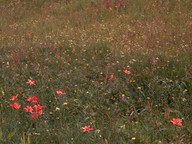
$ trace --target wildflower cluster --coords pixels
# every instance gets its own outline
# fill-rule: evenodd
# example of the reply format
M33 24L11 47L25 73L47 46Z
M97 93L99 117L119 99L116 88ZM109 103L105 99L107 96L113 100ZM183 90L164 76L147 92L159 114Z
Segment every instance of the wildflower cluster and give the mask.
M36 120L43 114L43 110L44 106L40 105L39 102L39 97L36 95L28 97L25 101L25 105L26 104L23 109L25 112L30 114L32 119L32 120ZM17 102L16 102L18 98L18 94L15 95L10 98L10 99L13 103L10 104L10 108L11 106L13 110L17 110L21 109L22 106ZM30 79L27 79L29 80L25 83L28 84L31 86L32 86L36 85L35 81Z

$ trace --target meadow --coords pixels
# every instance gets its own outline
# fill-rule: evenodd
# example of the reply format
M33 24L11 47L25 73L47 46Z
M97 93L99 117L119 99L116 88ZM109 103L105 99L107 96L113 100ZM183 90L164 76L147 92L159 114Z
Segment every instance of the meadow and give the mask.
M66 0L32 0L28 1L20 0L0 0L0 71L1 75L0 88L0 144L192 144L192 5L191 0Z

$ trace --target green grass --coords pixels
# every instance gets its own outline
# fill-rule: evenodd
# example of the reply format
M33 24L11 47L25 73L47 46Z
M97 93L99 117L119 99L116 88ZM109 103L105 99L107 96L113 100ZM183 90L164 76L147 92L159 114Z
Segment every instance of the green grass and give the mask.
M88 144L92 143L105 144L172 144L186 144L192 142L192 114L191 110L192 102L192 62L192 43L191 38L192 24L191 5L190 0L170 0L166 2L151 0L135 0L123 1L121 8L112 0L107 7L100 0L92 2L85 0L76 1L72 0L45 1L41 0L21 1L9 1L0 0L0 41L1 79L0 86L1 90L0 97L0 143L7 144L69 144ZM22 109L27 105L34 105L26 102L26 98L36 94L40 100L40 104L44 106L42 115L35 121ZM10 98L18 93L17 101L22 107L18 110L13 110L10 106L11 102ZM184 122L182 127L175 126L169 121L173 118L181 118ZM94 129L87 133L82 133L82 128L89 125ZM29 86L26 82L30 78L36 81L36 86ZM63 89L66 93L58 97L56 91ZM127 75L122 71L130 70L131 74ZM111 74L115 74L113 81L109 80Z

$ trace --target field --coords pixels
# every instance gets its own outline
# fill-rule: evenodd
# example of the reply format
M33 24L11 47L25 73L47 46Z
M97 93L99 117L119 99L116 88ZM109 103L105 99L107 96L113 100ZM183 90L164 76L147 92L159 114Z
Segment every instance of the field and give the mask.
M0 0L0 60L1 64L0 71L1 75L0 88L0 144L192 144L192 5L191 0L92 0L32 0L28 1L16 0Z

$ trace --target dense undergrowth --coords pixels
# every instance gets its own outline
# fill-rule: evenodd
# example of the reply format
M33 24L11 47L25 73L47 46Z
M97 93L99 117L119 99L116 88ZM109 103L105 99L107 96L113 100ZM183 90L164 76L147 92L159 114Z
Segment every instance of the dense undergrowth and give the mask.
M0 129L0 143L43 144L65 144L69 143L80 144L98 143L111 144L136 143L147 144L151 143L158 144L165 143L184 144L192 142L192 114L191 110L192 102L192 62L192 46L191 36L192 24L191 5L190 0L170 0L166 2L153 0L138 0L90 1L86 0L74 1L39 1L35 0L29 1L5 1L1 0L1 19L0 38L1 81L0 110L1 114ZM174 122L177 117L181 122ZM31 100L31 96L37 96ZM86 126L91 126L88 130ZM27 106L31 108L26 110Z

